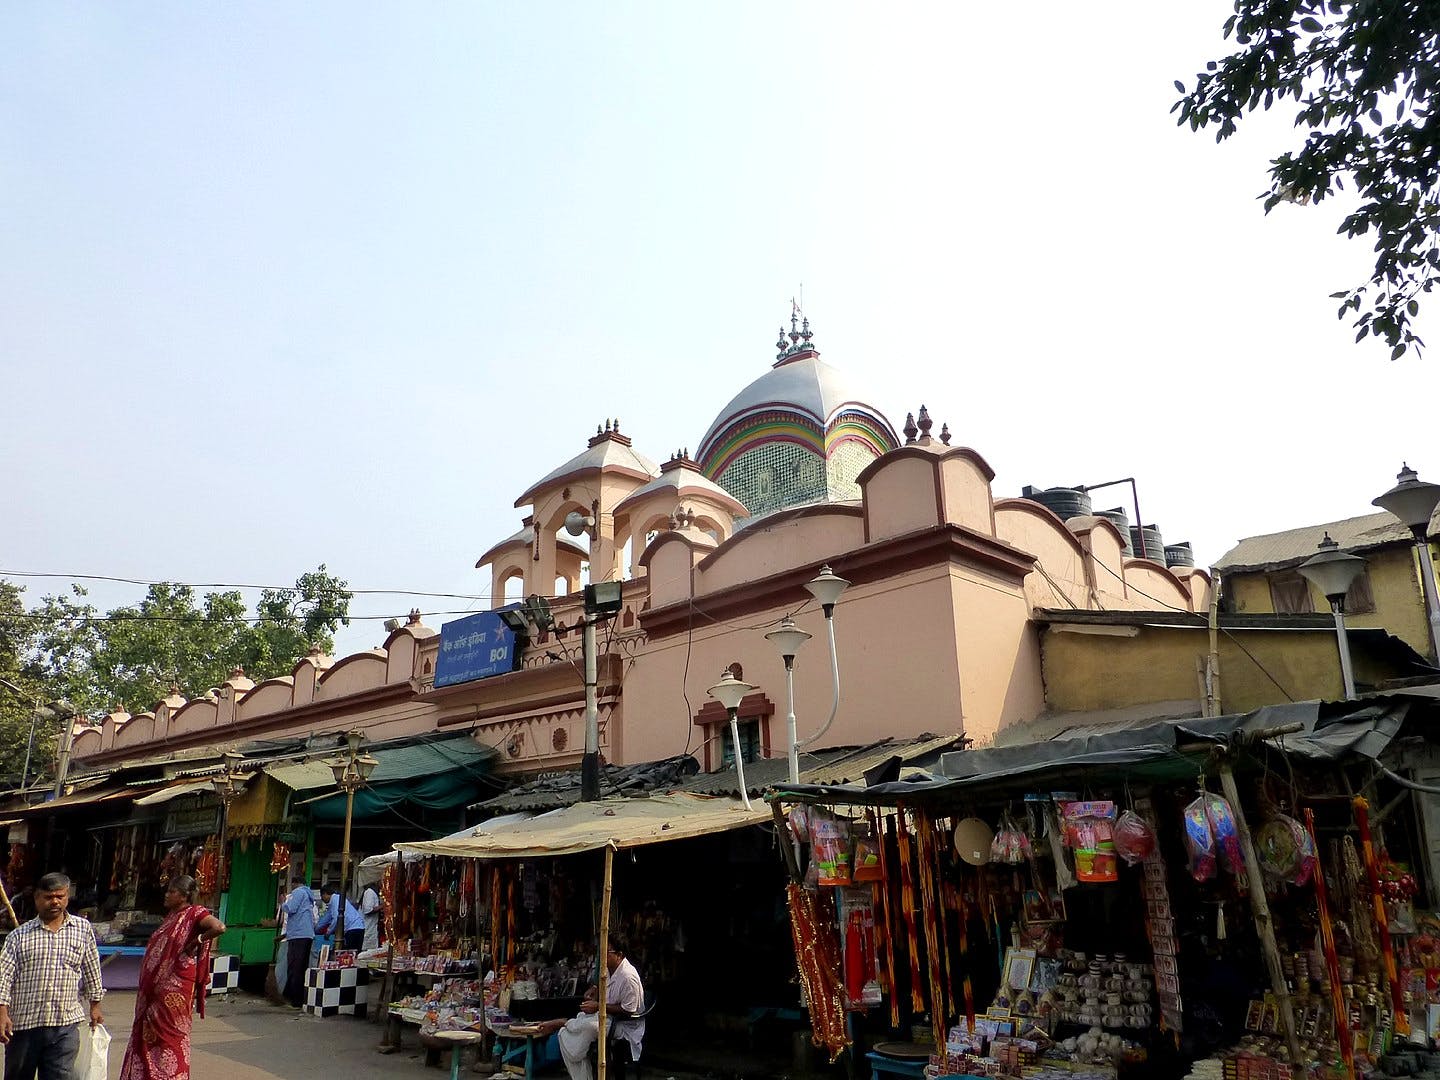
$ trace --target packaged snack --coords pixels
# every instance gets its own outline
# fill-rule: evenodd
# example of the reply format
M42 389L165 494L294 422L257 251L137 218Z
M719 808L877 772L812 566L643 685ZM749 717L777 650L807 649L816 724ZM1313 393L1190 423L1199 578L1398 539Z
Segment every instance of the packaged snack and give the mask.
M1108 883L1118 881L1118 867L1114 839L1115 804L1111 801L1087 801L1062 802L1060 809L1064 828L1066 846L1074 853L1076 878L1080 881Z
M850 823L848 819L838 818L817 810L811 810L809 821L812 844L812 860L817 869L818 884L825 886L848 885L852 883L851 864L851 844Z
M1134 865L1148 858L1155 851L1156 839L1153 831L1146 820L1131 810L1127 810L1119 816L1115 826L1115 845L1117 853L1123 858L1128 865Z
M868 820L857 820L850 824L853 842L851 868L853 881L857 884L884 880L884 876L878 846L878 842L871 824Z

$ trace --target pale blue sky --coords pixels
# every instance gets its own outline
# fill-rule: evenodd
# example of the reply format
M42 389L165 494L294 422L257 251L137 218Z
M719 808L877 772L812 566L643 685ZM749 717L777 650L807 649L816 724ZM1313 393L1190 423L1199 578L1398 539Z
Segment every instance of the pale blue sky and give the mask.
M1288 109L1223 147L1173 126L1174 86L1219 50L1225 2L1034 6L794 4L64 4L45 1L0 8L0 450L5 454L0 570L54 570L182 580L287 582L322 560L356 586L486 592L475 557L519 525L514 495L575 452L609 415L654 459L698 442L717 409L772 361L774 333L800 283L823 357L858 378L897 424L922 401L997 469L996 493L1137 474L1146 516L1209 562L1241 536L1365 511L1405 459L1437 480L1436 365L1356 346L1327 296L1364 275L1369 247L1333 236L1342 205L1260 212L1266 154L1291 138ZM360 597L356 613L400 614L408 600ZM342 636L342 648L374 645L382 634L374 622ZM106 606L139 598L140 588L112 586L93 593Z

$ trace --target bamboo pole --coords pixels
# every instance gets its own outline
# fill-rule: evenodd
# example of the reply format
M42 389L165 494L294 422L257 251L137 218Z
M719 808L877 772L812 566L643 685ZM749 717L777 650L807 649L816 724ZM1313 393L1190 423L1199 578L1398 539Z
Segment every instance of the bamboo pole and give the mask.
M12 923L13 927L18 929L20 924L13 908L7 891L4 886L3 877L0 877L0 899Z
M1284 976L1261 872L1229 759L1222 758L1219 765L1219 773L1224 794L1234 813L1238 838L1249 881L1248 894L1264 957L1276 998L1292 1062L1299 1064L1301 1060L1291 995Z
M598 1025L597 1040L597 1080L607 1080L606 1032L607 1024L606 1006L608 987L608 965L607 961L613 873L613 862L614 848L607 844L605 849L604 872L601 905L599 939L597 947L599 973L597 988L598 999L597 1018Z

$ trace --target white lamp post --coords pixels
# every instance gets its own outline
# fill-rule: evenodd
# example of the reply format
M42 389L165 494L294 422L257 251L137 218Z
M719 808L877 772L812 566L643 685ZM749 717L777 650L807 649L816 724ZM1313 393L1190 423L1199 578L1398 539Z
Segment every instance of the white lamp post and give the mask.
M794 706L793 663L798 650L813 636L798 628L788 613L778 629L766 633L765 637L780 649L785 668L787 704L787 720L789 780L793 784L798 783L799 778L796 716Z
M743 754L738 733L738 708L744 697L758 688L739 679L727 668L722 674L719 682L708 688L707 693L726 709L733 743L738 784L743 802L747 810L751 809L743 766Z
M836 604L840 596L849 586L849 581L834 574L829 565L823 565L817 577L806 583L805 587L821 604L826 623L832 678L832 709L828 718L819 730L799 743L801 747L811 745L826 733L836 718L840 697L840 687L833 617Z
M1420 481L1414 470L1402 462L1402 469L1397 477L1398 483L1390 490L1373 500L1373 504L1389 512L1410 528L1419 552L1419 563L1430 634L1430 659L1440 665L1440 600L1437 596L1435 571L1428 540L1429 524L1440 501L1440 485Z
M1350 587L1364 568L1366 562L1363 558L1340 551L1337 543L1329 537L1327 532L1319 545L1319 552L1298 566L1299 572L1322 592L1330 602L1335 624L1345 698L1355 698L1355 688L1347 633L1343 613L1344 598Z

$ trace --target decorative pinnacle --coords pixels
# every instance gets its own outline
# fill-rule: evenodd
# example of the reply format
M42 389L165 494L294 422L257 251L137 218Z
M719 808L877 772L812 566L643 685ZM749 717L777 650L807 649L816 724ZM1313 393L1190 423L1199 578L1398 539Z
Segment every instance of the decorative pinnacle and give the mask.
M902 431L906 438L906 446L914 443L919 430L916 425L913 413L907 413L905 424Z
M933 422L925 405L922 404L919 409L918 426L923 439L929 440L930 436L930 432L933 426Z
M808 347L813 334L809 327L808 317L804 317L802 321L802 330L801 337Z
M787 346L783 324L782 324L778 331L776 346L777 352L777 359L783 358Z
M951 434L948 428L948 424L943 424L939 438L942 444L948 446L951 440Z

